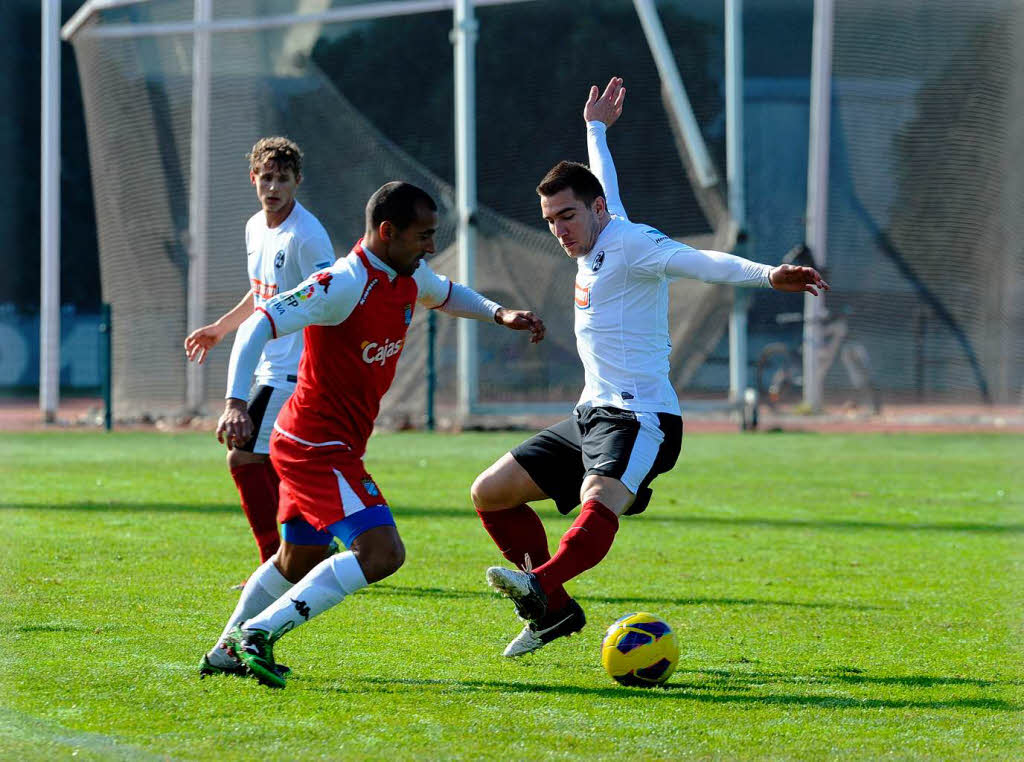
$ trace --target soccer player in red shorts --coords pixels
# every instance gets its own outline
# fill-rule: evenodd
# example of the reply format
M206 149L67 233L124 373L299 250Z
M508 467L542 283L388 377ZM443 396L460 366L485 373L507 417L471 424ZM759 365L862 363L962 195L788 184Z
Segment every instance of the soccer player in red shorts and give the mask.
M200 675L215 673L251 674L268 686L284 687L286 670L275 663L272 646L281 636L342 601L348 595L395 572L404 562L405 550L383 493L364 468L362 459L382 398L392 382L416 303L457 316L495 322L511 329L529 331L532 343L544 338L543 322L531 312L505 309L469 288L434 273L422 259L433 251L437 217L436 204L426 192L406 182L391 182L378 189L367 203L365 235L347 256L315 274L294 289L272 298L238 329L229 367L226 408L217 426L217 438L231 448L248 441L253 427L246 409L245 388L267 340L304 329L304 343L296 389L277 417L270 445L271 457L281 478L278 520L282 523L282 543L278 552L252 573L219 641L200 663ZM335 536L348 550L324 559L324 549Z

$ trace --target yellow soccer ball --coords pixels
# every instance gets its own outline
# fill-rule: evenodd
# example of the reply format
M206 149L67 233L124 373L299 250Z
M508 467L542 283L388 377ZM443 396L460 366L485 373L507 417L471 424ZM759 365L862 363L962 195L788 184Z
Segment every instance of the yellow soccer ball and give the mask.
M602 643L602 664L610 676L621 684L629 686L653 686L663 684L673 672L678 662L679 650L676 636L667 622L655 615L645 612L638 612L621 617L608 628Z

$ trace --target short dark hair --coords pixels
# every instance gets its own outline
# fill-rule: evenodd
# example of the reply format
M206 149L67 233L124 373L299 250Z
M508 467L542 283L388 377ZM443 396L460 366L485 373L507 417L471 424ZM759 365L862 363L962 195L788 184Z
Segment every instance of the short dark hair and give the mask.
M549 197L558 193L567 188L571 188L575 195L579 199L589 208L597 197L605 197L605 193L600 181L586 166L580 163L568 161L561 161L548 171L535 190L540 196Z
M367 230L375 229L384 221L390 222L401 231L407 228L417 217L417 206L422 204L431 211L437 211L437 205L428 193L415 185L401 181L392 181L380 187L368 200L365 213Z

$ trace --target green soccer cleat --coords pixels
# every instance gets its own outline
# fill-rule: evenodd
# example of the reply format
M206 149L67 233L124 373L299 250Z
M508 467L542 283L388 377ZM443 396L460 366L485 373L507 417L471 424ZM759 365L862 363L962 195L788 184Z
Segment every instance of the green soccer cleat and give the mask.
M275 688L284 688L286 684L285 677L273 657L273 645L275 638L261 630L235 627L226 640L228 651L243 663L247 669L261 684Z
M250 673L246 666L240 661L234 659L235 663L229 666L218 666L211 662L208 654L204 654L199 665L199 673L200 679L214 675L229 675L243 677L249 677ZM281 677L285 677L291 672L291 668L282 664L276 664L275 668L277 672Z

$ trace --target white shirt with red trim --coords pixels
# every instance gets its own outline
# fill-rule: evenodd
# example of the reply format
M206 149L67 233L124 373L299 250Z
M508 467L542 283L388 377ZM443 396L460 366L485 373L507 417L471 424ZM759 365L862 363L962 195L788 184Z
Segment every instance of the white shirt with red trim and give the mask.
M282 224L274 228L267 227L265 213L261 210L248 220L245 230L246 249L248 254L248 273L256 307L264 307L267 301L279 293L293 289L313 273L329 266L335 261L335 254L327 232L317 218L296 201L293 210ZM269 341L266 345L255 372L256 383L277 387L293 388L303 347L301 332Z

